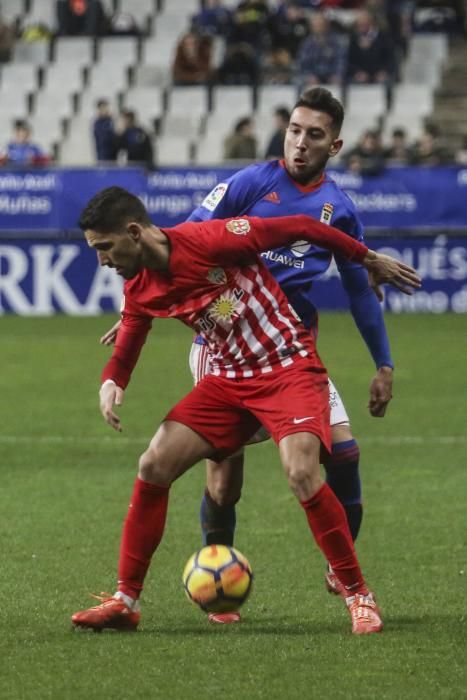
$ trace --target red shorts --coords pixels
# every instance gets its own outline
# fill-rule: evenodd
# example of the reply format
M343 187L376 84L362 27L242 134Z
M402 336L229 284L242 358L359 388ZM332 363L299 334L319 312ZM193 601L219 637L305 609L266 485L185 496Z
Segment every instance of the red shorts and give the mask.
M258 377L235 379L206 375L168 414L165 419L179 422L189 427L211 443L216 450L228 453L234 452L248 441L262 424L277 443L286 436L298 432L310 432L318 437L326 449L331 450L328 378L325 369L306 358L300 358L288 367L278 369Z

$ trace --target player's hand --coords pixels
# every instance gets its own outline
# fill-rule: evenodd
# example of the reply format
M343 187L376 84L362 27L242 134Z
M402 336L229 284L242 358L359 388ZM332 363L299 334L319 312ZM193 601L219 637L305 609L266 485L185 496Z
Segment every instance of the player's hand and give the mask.
M390 256L382 254L369 250L367 255L362 263L366 268L371 276L371 285L373 289L378 285L386 283L390 284L405 294L412 294L412 289L418 289L421 285L421 279L417 274L415 269L405 264Z
M370 385L370 398L368 406L370 414L374 417L384 417L388 404L392 397L393 371L391 367L385 366L379 368Z
M100 339L100 343L104 345L109 346L115 343L116 337L119 329L121 325L121 320L118 320Z
M370 270L368 273L368 277L369 285L374 292L379 302L382 302L384 299L384 293L380 286L379 285L375 280L372 272Z
M107 380L102 385L99 392L100 408L102 414L106 422L117 431L121 433L122 429L120 419L113 410L114 406L121 406L123 402L124 390L119 387L111 380Z

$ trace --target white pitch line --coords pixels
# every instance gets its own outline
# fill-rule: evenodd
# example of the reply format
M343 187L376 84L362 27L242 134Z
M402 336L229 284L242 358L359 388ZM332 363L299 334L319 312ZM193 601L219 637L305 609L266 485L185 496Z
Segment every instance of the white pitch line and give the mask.
M28 435L0 435L0 444L53 444L62 444L95 445L115 447L126 445L146 444L152 436L142 437L128 437L120 435L111 436L45 435L40 436ZM438 436L434 435L429 437L419 436L378 436L358 438L358 442L364 444L399 445L424 445L428 444L455 445L467 444L467 436Z

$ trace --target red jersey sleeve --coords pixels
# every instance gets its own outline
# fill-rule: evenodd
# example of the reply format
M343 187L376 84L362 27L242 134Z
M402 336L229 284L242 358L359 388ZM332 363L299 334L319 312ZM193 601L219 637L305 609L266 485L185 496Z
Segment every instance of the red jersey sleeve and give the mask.
M104 368L101 377L102 382L110 379L123 389L127 387L133 370L136 364L148 333L151 327L152 319L148 317L132 315L124 311L122 314L122 324L119 329L111 357Z
M212 233L208 240L212 258L226 265L247 261L263 251L290 244L298 240L306 240L314 244L327 249L347 259L351 259L362 262L368 251L367 246L335 228L306 215L295 215L271 218L245 217L223 221L217 220L200 224L205 227L210 225Z

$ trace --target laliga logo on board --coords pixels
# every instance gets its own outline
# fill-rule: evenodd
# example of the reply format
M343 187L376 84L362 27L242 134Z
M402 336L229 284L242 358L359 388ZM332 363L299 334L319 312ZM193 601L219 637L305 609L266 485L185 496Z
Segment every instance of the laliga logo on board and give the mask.
M226 223L226 229L231 232L237 235L246 235L250 230L250 225L247 219L236 219L230 221Z

